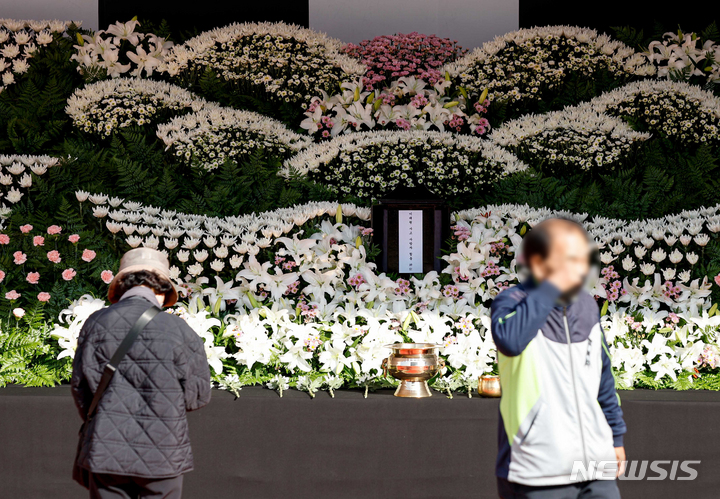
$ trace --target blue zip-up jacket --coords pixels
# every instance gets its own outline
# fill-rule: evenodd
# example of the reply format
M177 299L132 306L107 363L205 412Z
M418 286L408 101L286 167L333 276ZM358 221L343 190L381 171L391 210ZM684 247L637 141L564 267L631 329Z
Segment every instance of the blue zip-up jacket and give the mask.
M496 475L513 482L531 486L546 486L567 484L584 479L581 473L574 481L571 476L574 462L579 461L594 475L594 470L602 470L600 462L615 461L614 447L623 446L623 435L626 431L612 373L611 363L600 321L599 309L593 297L584 292L572 303L564 307L558 304L559 290L548 282L537 284L530 280L501 292L492 303L492 335L497 347L502 396L500 406L499 447Z

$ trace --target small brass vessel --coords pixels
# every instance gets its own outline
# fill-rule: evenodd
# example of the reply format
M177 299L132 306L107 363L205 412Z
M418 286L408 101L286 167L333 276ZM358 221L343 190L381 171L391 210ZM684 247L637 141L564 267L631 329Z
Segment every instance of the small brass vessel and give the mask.
M480 396L487 397L491 397L496 398L501 397L502 392L501 390L500 377L497 375L480 375L478 382L478 392Z
M423 398L433 396L427 382L427 381L437 374L439 370L445 366L444 360L438 358L437 352L439 345L427 343L397 343L385 346L392 349L393 353L387 358L383 359L382 366L385 377L389 374L401 382L395 393L395 397Z

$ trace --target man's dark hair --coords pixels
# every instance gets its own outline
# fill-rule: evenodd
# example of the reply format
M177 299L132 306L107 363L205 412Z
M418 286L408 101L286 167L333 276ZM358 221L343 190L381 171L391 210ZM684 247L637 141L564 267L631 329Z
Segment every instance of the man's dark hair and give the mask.
M122 275L118 278L115 296L120 297L131 288L142 285L151 288L156 295L163 295L167 296L173 290L173 286L167 279L152 271L140 270L141 271L132 272Z
M576 221L565 217L555 217L544 220L533 227L523 239L522 249L522 253L525 264L529 264L531 258L535 256L540 256L543 260L547 258L550 252L552 241L552 230L555 225L562 225L566 228L572 230L577 230L587 238L588 236L584 227Z

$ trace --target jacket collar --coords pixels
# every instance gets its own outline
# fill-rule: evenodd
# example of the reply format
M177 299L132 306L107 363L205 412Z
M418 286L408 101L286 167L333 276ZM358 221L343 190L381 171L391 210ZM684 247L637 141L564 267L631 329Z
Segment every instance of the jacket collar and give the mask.
M150 288L143 286L135 286L127 291L121 296L120 301L130 298L135 297L140 297L145 299L149 301L154 305L158 305L158 302L154 292Z
M528 291L535 289L539 284L532 275L526 279L522 284L523 288Z

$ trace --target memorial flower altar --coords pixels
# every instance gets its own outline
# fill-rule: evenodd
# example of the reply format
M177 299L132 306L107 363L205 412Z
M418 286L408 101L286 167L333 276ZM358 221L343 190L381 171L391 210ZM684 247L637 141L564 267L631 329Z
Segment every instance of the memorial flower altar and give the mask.
M519 30L468 51L453 41L419 34L396 34L346 46L317 32L279 23L235 24L181 40L133 20L93 32L71 22L0 20L0 218L0 384L53 385L68 380L78 334L89 314L107 305L105 295L122 252L142 245L167 252L182 303L167 311L183 317L203 340L216 385L239 395L246 385L263 385L280 393L293 387L311 394L353 387L366 392L396 383L382 375L381 362L389 353L385 345L399 341L438 343L446 366L431 384L437 391L473 393L481 374L496 372L496 352L490 333L489 306L497 293L523 279L519 250L525 233L544 218L558 214L581 222L598 245L601 263L588 287L598 301L619 388L720 389L720 187L718 179L720 109L715 62L702 70L696 63L717 45L711 39L695 46L692 34L670 34L641 48L583 28L558 26ZM370 206L399 188L422 187L445 199L452 207L451 230L440 272L406 275L379 272Z

